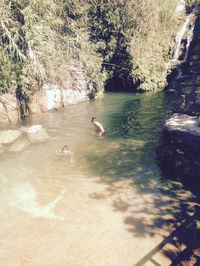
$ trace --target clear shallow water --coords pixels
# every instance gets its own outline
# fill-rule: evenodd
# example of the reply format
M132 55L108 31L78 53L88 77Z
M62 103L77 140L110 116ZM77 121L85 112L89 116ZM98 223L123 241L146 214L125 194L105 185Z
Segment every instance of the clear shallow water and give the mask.
M30 116L23 122L23 126L31 126L40 123L46 130L51 139L46 143L28 146L22 153L5 153L1 155L0 172L1 227L0 232L0 244L5 250L0 257L6 265L131 265L138 260L143 254L133 240L139 237L143 246L153 245L148 238L158 234L156 230L161 228L187 211L196 200L190 192L184 190L181 183L165 180L156 162L156 149L159 145L164 122L170 115L170 108L171 96L163 92L144 94L107 94L101 99L68 107L65 111L61 111ZM103 124L106 131L106 136L99 137L90 121L93 115ZM71 161L56 155L56 151L65 145L69 145L74 154ZM39 256L34 255L37 250L41 250ZM45 258L52 262L44 264ZM137 254L133 256L133 248Z

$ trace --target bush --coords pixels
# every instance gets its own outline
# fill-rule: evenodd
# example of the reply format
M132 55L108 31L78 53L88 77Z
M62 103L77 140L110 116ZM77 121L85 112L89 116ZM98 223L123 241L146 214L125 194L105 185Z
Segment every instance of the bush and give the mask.
M0 23L1 74L0 78L1 86L0 93L10 92L15 93L22 98L28 100L29 96L45 82L57 84L61 87L68 87L68 80L72 80L70 67L73 66L78 70L84 71L88 79L88 87L93 87L92 98L105 86L107 90L114 87L125 90L129 88L133 90L153 90L163 88L166 82L167 67L166 63L172 55L173 38L178 30L175 25L179 26L175 15L176 1L172 0L91 0L81 1L61 0L1 0L0 4L1 24ZM194 0L187 0L187 7L193 7Z
M91 2L93 3L89 13L90 17L90 27L91 33L90 38L95 43L102 43L98 51L103 58L103 69L107 71L108 86L115 87L117 82L123 90L128 87L132 90L136 89L143 90L151 90L163 88L166 83L166 77L167 71L166 62L170 59L174 36L177 31L176 25L177 19L174 11L177 3L173 0L122 0L115 1L107 0L97 0Z
M94 82L97 90L102 89L104 76L100 73L101 67L101 59L95 51L95 46L89 42L89 35L87 27L87 13L83 1L57 0L53 1L49 0L19 0L15 1L3 0L0 3L0 11L2 22L0 25L0 47L3 52L0 57L2 63L1 86L2 86L1 93L10 92L15 93L19 96L28 100L29 96L45 82L56 84L62 87L68 86L68 80L72 79L70 67L78 65L80 70L85 71L88 75L88 79Z

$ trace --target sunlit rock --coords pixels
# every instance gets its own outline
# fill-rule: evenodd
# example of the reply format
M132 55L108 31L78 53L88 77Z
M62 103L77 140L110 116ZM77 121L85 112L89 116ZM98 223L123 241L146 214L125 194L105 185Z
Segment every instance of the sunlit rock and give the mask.
M180 147L184 147L184 149L190 150L194 152L200 153L200 128L198 125L198 118L195 116L190 116L185 114L175 113L171 118L166 121L165 125L165 129L167 130L171 137L174 142L175 143Z
M44 87L46 94L46 104L47 110L59 109L61 106L61 93L60 89L56 86L51 86L50 88L47 84L45 88ZM41 109L43 112L43 109L41 105ZM40 101L40 105L42 104Z
M45 85L40 93L39 101L39 105L42 112L45 112L51 110L59 109L61 106L61 93L60 89L56 86L51 85Z
M19 128L20 131L26 134L28 129L30 128L22 126Z
M30 97L29 105L29 109L30 113L34 114L37 113L41 113L41 111L39 103L39 96L40 98L39 92L36 92L35 94Z
M185 9L185 1L183 0L179 0L177 1L178 3L176 8L176 12L179 13L184 11Z
M33 126L29 128L28 127L27 133L29 140L32 143L41 143L46 141L50 138L49 137L47 133L43 127L41 126L43 125L35 125Z
M19 152L24 150L30 143L29 144L28 140L24 139L20 139L18 140L11 145L8 149L8 151L13 152Z
M22 132L18 130L3 130L5 131L0 131L0 144L10 144L17 140L20 136L21 136Z
M0 123L2 124L6 123L6 125L9 121L9 119L6 111L4 106L0 101L0 120L1 122Z
M174 114L173 114L171 118L166 121L165 126L169 131L175 131L190 132L194 134L195 135L200 135L200 129L198 126L198 120L196 116L191 116L184 114L176 113Z
M26 102L28 110L27 114L38 113L52 111L61 109L66 107L70 105L89 100L91 94L94 89L91 82L90 84L85 73L79 65L74 66L73 63L70 67L70 78L65 80L67 81L61 86L56 83L55 84L51 83L45 83L40 89L35 91L33 95L30 96L28 102ZM6 110L5 103L0 103L0 123L4 121L9 122L16 122L20 116L19 111L17 99L14 96L15 103L6 100L6 103L9 103L9 106ZM99 97L103 94L103 90L100 90L98 94L94 94ZM15 110L10 110L11 107ZM9 110L9 114L8 115L7 110Z
M19 118L19 112L18 103L16 97L10 94L5 94L0 96L0 124L6 124L10 122L14 124L15 124L18 122Z
M84 89L83 90L81 86L76 86L76 89L62 88L58 88L57 86L49 85L46 84L41 91L37 92L36 94L32 96L30 101L29 104L30 113L37 113L60 109L69 105L75 104L79 102L82 102L88 99L88 91ZM86 84L82 84L84 85L83 88Z
M29 104L30 113L37 113L60 109L62 107L61 100L61 91L58 86L49 84L45 84L40 91L36 92L31 98Z
M64 107L68 106L69 105L84 101L84 99L85 101L88 97L85 90L81 90L81 87L80 89L75 91L75 90L70 89L66 90L63 90L63 101Z

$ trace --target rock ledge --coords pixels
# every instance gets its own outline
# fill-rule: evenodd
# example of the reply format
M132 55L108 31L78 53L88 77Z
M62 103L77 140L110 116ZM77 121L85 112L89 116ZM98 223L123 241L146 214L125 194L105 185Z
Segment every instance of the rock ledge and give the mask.
M165 128L170 135L171 138L174 143L185 150L197 153L200 153L200 127L198 121L198 117L196 116L191 116L184 114L178 113L174 113L171 118L167 120L165 124Z

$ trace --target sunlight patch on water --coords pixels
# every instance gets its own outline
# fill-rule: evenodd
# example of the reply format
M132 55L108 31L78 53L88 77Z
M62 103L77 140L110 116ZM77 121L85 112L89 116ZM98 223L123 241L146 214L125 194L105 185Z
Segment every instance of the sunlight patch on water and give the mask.
M54 201L51 202L44 206L42 206L36 201L36 197L37 195L35 190L31 184L27 182L24 183L19 185L12 188L13 195L9 203L10 206L14 206L28 213L32 216L34 217L38 217L58 219L64 220L64 217L58 216L53 212L53 210L58 202L63 199L62 198L66 191L66 189L63 190Z
M163 238L161 234L152 240L152 236L156 234L157 230L168 222L166 215L179 216L179 210L191 200L192 196L186 194L182 186L163 179L159 168L155 162L155 150L159 141L159 135L162 123L165 119L164 107L165 102L161 95L149 95L145 102L143 95L126 95L108 94L101 100L69 107L64 112L46 113L30 116L24 122L25 126L29 126L41 124L45 129L50 137L49 141L37 145L31 144L23 152L3 154L1 158L0 171L0 199L1 205L0 248L5 250L0 256L0 262L3 256L5 261L4 265L43 265L47 262L58 266L73 265L91 266L95 265L118 266L124 265L131 266ZM100 139L90 121L92 116L96 116L106 129L107 134ZM74 153L73 161L57 155L56 150L61 149L66 143Z

